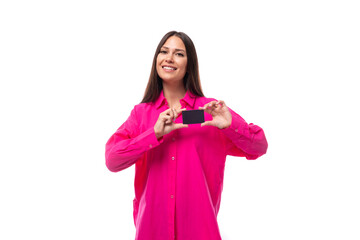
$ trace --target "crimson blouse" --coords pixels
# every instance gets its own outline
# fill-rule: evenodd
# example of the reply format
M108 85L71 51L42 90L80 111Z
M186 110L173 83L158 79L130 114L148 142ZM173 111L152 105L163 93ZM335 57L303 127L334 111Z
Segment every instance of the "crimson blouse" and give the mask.
M165 135L158 140L154 132L154 126L161 112L169 108L162 90L160 95L154 103L141 103L134 106L129 117L117 130L106 143L106 165L110 171L116 172L126 169L135 163L135 197L133 201L133 215L136 232L135 240L167 240L171 239L184 240L221 240L217 219L222 193L225 163L227 155L243 157L249 160L254 160L266 153L268 145L262 128L251 123L247 124L243 118L228 107L232 115L232 122L229 128L222 129L212 126L200 126L200 124L190 124L188 128L177 129ZM189 110L195 110L216 99L196 96L187 91L185 97L180 101L182 108ZM205 112L205 121L211 120L212 116ZM182 123L181 113L174 122Z

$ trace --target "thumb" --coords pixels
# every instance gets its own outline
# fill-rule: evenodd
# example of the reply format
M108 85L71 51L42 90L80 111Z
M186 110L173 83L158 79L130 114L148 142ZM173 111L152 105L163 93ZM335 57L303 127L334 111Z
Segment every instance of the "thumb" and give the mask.
M213 126L213 125L212 121L206 121L202 123L201 122L201 127L206 126Z
M188 124L178 123L174 125L174 129L177 129L184 128L188 127Z

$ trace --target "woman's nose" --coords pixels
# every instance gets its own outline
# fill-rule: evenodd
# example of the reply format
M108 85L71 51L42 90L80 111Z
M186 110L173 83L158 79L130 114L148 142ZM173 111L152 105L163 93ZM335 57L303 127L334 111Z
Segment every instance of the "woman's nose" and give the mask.
M165 62L173 62L173 58L172 54L168 54L165 60L167 61Z

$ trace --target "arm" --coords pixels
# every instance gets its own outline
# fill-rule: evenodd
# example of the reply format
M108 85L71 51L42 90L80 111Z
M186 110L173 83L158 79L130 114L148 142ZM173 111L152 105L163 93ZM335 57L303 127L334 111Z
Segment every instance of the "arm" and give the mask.
M251 123L247 124L243 118L231 109L229 108L232 118L231 124L228 128L220 129L227 138L226 149L226 154L234 156L245 156L249 160L254 160L266 153L268 145L264 132L261 127L258 126Z
M228 107L223 100L218 100L214 99L198 109L204 109L207 113L211 114L213 119L210 121L206 121L200 125L203 126L213 126L218 127L225 136L226 155L241 156L245 156L249 160L253 160L257 158L266 153L268 145L263 131L260 127L255 125L251 123L247 124L243 118Z
M163 142L163 138L157 138L154 131L154 128L152 127L145 131L139 134L139 127L136 116L135 106L129 117L117 130L110 138L107 142L105 148L105 153L106 165L109 170L113 172L117 172L129 167L142 157L143 154L150 149L157 146Z

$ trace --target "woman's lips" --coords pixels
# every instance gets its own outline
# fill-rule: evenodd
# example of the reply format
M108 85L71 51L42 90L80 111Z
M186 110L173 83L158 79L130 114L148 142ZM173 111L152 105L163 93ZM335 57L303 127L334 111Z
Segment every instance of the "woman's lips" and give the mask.
M176 70L177 68L170 66L162 66L162 68L163 68L165 72L172 72Z

